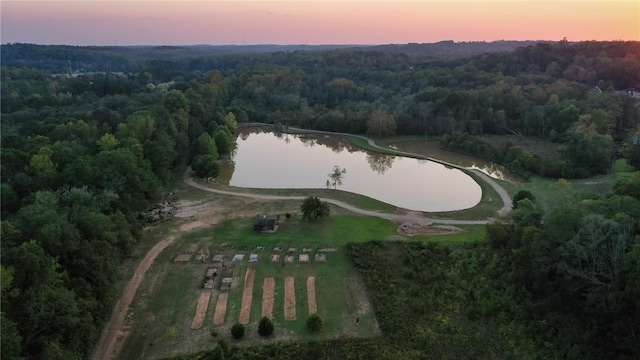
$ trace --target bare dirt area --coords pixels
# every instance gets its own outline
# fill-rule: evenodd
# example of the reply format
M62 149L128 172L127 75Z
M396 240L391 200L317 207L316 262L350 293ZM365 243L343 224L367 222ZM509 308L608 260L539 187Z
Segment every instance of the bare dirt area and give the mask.
M315 289L315 277L311 276L307 278L307 291L308 305L308 309L309 315L317 312L316 296Z
M421 221L420 220L412 221L395 221L398 226L397 229L398 234L411 237L413 236L426 235L442 235L460 232L464 231L457 227L449 225L434 225L425 220ZM414 217L417 219L425 218L421 212L401 210L400 209L395 212L398 214Z
M273 277L268 277L264 279L263 287L262 308L262 317L267 317L273 320L273 309L274 301L275 285L275 281Z
M294 283L294 277L290 276L285 278L285 299L284 308L285 320L291 321L292 320L296 320L296 303Z
M191 325L191 329L197 329L201 328L204 321L209 304L210 299L213 291L207 290L201 292L200 297L197 304L196 311L193 321Z
M252 268L248 268L245 275L245 279L243 292L242 303L239 320L240 324L249 324L250 320L251 306L252 305L253 289L255 274L255 270Z
M225 317L227 308L228 292L223 292L219 294L217 301L214 316L214 320L213 322L215 326L219 326L224 324Z

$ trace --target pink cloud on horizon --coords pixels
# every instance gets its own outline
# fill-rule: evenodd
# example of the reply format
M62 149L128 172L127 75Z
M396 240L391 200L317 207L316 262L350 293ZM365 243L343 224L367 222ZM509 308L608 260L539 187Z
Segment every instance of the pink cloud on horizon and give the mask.
M569 40L640 40L640 1L542 1L524 0L502 1L282 1L175 1L1 1L1 43L22 42L44 44L107 45L272 44L372 44L422 42L431 42L448 39L459 41L524 40L559 40L566 36Z

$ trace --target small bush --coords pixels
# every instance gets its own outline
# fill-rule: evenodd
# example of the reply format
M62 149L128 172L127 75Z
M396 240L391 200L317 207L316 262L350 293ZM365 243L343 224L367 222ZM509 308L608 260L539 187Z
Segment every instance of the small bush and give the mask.
M322 328L323 324L323 320L317 313L313 313L308 317L306 321L306 325L309 330L313 332L317 332L318 331Z
M237 323L232 326L231 331L232 337L237 340L242 339L245 333L245 326L239 323Z
M222 350L224 354L228 354L230 351L230 347L229 342L225 339L221 339L218 341L218 345Z
M274 325L272 321L272 320L265 316L260 321L258 327L258 332L261 336L265 337L269 336L273 333L274 329Z

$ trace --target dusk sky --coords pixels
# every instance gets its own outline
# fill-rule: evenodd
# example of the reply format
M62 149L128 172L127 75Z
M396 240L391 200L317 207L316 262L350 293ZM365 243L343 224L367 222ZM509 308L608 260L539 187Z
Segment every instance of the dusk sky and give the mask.
M401 1L214 1L157 1L153 0L139 1L9 1L1 0L1 40L3 44L16 42L42 44L96 45L289 44L352 44L425 43L445 40L468 41L519 40L560 40L565 36L569 41L590 40L640 40L640 0L613 1L586 1L576 0L562 1L528 0L492 1L470 0L431 1L427 0Z

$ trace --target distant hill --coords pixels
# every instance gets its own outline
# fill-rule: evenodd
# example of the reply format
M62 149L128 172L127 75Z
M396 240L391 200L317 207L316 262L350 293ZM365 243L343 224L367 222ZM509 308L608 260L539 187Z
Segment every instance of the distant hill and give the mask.
M442 58L465 57L486 53L505 52L512 51L519 47L524 47L536 45L538 43L553 43L550 41L504 41L483 42L465 42L443 41L435 43L424 43L392 44L368 47L368 49L384 51L384 52L405 54L410 56L434 58L442 59Z
M415 43L380 45L373 46L367 45L208 45L176 46L85 46L17 44L5 44L0 46L0 57L2 66L22 66L43 69L54 73L67 72L72 70L95 71L131 72L137 70L139 63L152 60L173 61L230 55L259 54L282 52L313 51L329 51L343 49L369 50L429 59L447 59L471 56L486 53L511 51L519 47L535 45L537 41L456 42L451 41L419 44Z

